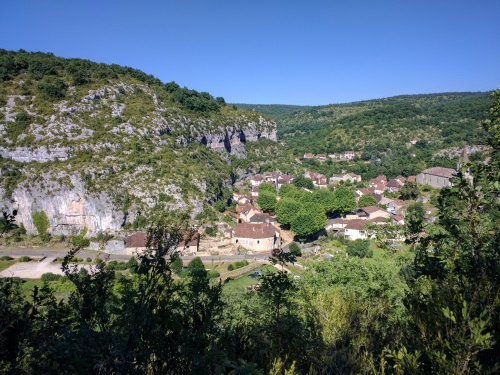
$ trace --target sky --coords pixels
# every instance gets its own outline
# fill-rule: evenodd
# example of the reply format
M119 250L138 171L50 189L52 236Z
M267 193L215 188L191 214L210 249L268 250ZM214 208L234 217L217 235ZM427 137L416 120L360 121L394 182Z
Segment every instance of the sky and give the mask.
M137 68L166 82L174 81L181 86L224 97L227 103L314 105L343 103L401 95L467 91L485 91L500 89L500 0L377 0L269 0L265 1L219 0L148 0L137 1L121 0L4 0L0 6L2 17L0 24L0 49L51 52L60 57L82 59Z

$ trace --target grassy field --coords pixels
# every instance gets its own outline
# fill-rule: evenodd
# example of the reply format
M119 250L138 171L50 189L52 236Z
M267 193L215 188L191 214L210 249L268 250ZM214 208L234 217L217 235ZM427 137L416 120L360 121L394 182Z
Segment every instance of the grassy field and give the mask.
M259 278L250 276L254 272L253 270L244 273L238 277L233 279L229 281L224 284L223 293L229 293L237 291L245 291L250 287L259 283ZM272 266L259 264L260 267L254 268L265 272L277 272L276 268Z
M17 260L15 259L13 260L0 261L0 272L1 272L8 268L17 262Z
M56 281L49 281L48 283L50 287L54 292L54 296L59 300L63 299L68 297L71 292L75 290L74 284L68 280L64 281L66 279L62 278ZM31 301L32 297L33 290L35 286L39 288L43 287L43 283L41 279L22 279L22 294L27 300Z

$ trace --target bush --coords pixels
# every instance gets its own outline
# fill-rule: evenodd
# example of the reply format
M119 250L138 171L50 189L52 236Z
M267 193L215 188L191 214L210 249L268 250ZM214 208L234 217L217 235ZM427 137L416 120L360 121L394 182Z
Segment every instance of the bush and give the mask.
M60 279L61 277L61 275L55 274L51 272L50 272L43 274L41 277L42 282L56 281Z
M76 236L71 237L71 242L73 247L78 249L87 248L90 244L90 240L80 235Z
M241 268L249 264L250 263L246 260L241 260L243 261L238 261L230 264L228 267L228 271L236 270L237 269Z
M28 256L22 256L17 260L20 262L30 262L32 259Z
M347 248L346 250L349 256L355 256L361 258L365 258L365 257L369 258L373 257L373 251L369 249L369 244L371 243L367 240L362 240L358 239L350 242L347 244Z
M171 264L171 268L172 270L175 274L179 274L182 272L183 266L183 262L181 258L177 256Z
M128 268L127 265L129 263L123 262L119 262L115 260L111 261L106 264L106 268L110 269L108 270L122 271L127 269Z
M220 277L220 273L219 272L215 270L212 270L207 272L207 276L210 280L211 279L215 278Z
M302 255L301 250L298 244L294 242L293 242L289 245L290 253L291 253L296 256L300 256Z
M217 227L213 226L210 226L206 228L205 231L206 234L212 237L215 237L217 235L218 231L217 232Z
M92 263L92 259L89 257L87 257L86 260L86 262L90 263L91 261Z
M13 260L13 258L9 256L2 256L1 258L0 256L0 261L9 261Z

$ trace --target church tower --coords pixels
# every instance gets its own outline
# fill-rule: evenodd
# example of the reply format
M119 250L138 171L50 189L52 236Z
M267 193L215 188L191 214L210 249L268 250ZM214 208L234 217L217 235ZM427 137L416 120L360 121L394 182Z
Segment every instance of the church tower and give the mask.
M469 162L470 162L468 155L467 148L469 146L465 145L464 146L464 147L457 163L457 171L459 171L463 165Z

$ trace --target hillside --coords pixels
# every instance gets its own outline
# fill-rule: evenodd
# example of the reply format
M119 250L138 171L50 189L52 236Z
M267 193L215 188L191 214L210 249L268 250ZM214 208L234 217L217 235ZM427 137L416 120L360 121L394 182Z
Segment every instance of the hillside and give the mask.
M278 126L278 135L279 143L296 157L301 157L306 153L326 155L348 151L355 151L357 156L354 162L341 161L320 163L313 159L304 160L303 167L328 175L339 173L346 168L367 178L372 178L379 174L384 174L391 178L401 174L406 176L416 174L426 168L434 166L454 167L460 150L465 145L486 145L485 133L480 126L492 101L488 93L478 93L449 93L402 96L344 104L298 108L289 111L287 106L272 106L248 105L244 108L264 109L267 114L275 119ZM290 157L281 157L280 163L285 162L290 170ZM274 168L278 161L274 158L268 162L261 161L261 164L271 164ZM485 158L485 153L477 153L474 158ZM473 147L473 151L483 150L483 147ZM408 144L413 138L415 144Z
M247 104L235 103L234 105L239 108L260 113L261 113L275 119L286 117L294 114L301 111L307 110L311 108L311 106L285 105L277 105Z
M284 116L276 117L279 138L287 141L297 152L330 153L355 149L370 152L382 152L395 146L402 146L412 138L417 137L430 143L435 150L446 146L461 146L465 143L476 144L485 144L484 133L478 127L479 122L484 119L487 108L492 104L488 93L443 93L437 94L402 96L359 102L315 107L298 111Z
M166 208L181 209L194 215L201 210L204 202L214 200L231 181L231 169L228 164L229 156L236 158L246 156L245 144L263 138L276 140L276 124L260 114L227 106L223 98L213 98L210 94L180 87L174 82L165 84L153 77L132 68L93 63L87 60L58 58L52 54L0 51L0 165L2 176L0 188L0 207L19 210L19 219L29 231L33 230L31 212L44 211L48 215L53 233L75 232L85 226L91 231L118 230L141 214Z

